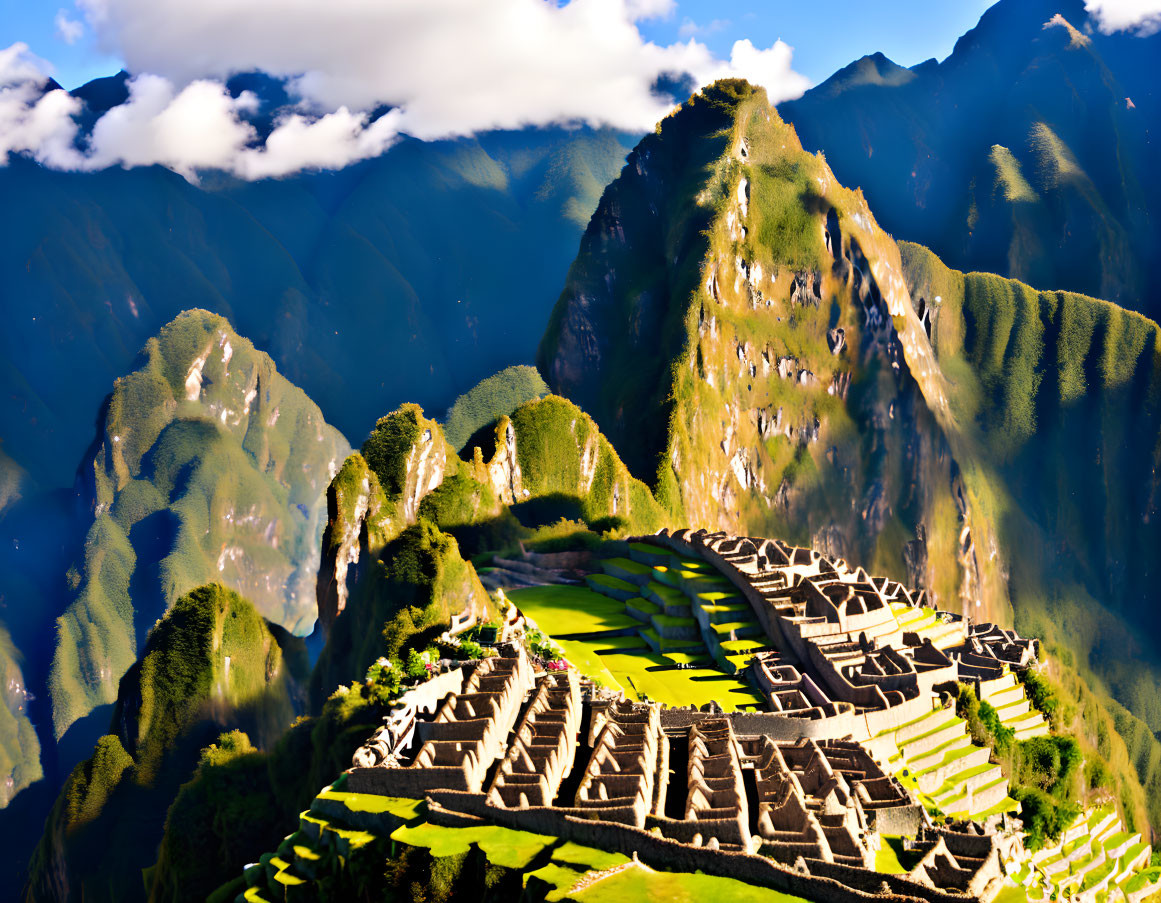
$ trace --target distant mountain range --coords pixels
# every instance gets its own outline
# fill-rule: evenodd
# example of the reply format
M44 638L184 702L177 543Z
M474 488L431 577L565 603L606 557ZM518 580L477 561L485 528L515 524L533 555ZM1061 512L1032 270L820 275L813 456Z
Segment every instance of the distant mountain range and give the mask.
M202 308L222 315L272 357L282 373L309 393L346 435L364 435L381 413L410 398L441 412L462 392L503 366L532 361L545 316L561 285L581 232L605 185L617 174L635 137L582 128L490 133L471 139L429 143L407 140L381 157L342 170L248 183L207 172L198 186L161 167L77 173L51 171L16 156L0 172L6 215L0 229L0 261L8 326L0 346L0 429L6 454L40 488L67 485L92 433L95 413L116 378L128 370L145 341L182 310ZM117 101L125 75L78 88L92 115Z
M1161 153L1161 35L1138 37L1122 33L1107 36L1091 25L1082 0L1004 0L988 10L942 63L931 60L906 70L880 54L860 58L797 100L780 105L781 116L794 125L807 150L821 150L842 183L861 188L888 233L932 247L951 267L1004 274L1043 289L1064 289L1103 298L1157 318L1161 313L1161 173L1155 163Z

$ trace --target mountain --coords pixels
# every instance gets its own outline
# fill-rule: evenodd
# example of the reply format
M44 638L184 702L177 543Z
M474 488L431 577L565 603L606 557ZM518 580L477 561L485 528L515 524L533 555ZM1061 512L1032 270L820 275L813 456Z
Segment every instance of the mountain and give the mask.
M358 453L348 457L327 492L328 517L318 581L319 622L328 636L312 677L312 698L317 708L337 684L364 672L380 653L383 638L377 630L397 617L400 624L387 650L394 655L412 635L435 637L460 612L485 610L489 600L475 572L462 558L512 547L544 531L655 530L665 523L664 514L645 485L633 478L591 418L570 401L552 395L525 403L476 433L479 442L461 459L435 422L426 418L417 405L406 405L380 420Z
M1161 343L1156 323L1101 300L1062 292L1038 292L1012 279L952 272L923 248L896 244L879 226L862 192L844 189L821 154L808 154L763 96L745 83L720 82L695 97L636 147L622 176L609 186L586 232L541 346L539 364L551 388L588 409L637 477L648 481L670 520L750 535L776 535L857 561L925 591L938 606L1042 635L1093 701L1084 730L1119 732L1100 753L1121 760L1126 798L1144 799L1137 782L1148 787L1150 818L1161 825L1161 747L1155 738L1161 653L1149 587L1156 582L1161 434ZM891 69L863 77L891 81Z
M662 505L683 522L814 545L925 588L940 606L1001 619L1009 616L1007 597L988 551L993 543L987 521L968 492L942 426L941 391L921 323L908 304L898 250L877 225L863 197L840 186L822 158L805 153L759 92L741 82L720 82L692 100L636 148L623 175L607 190L585 236L540 348L540 365L551 388L589 411L637 477L651 482ZM974 528L974 544L960 543L964 525Z
M181 311L197 308L215 311L272 357L281 372L306 391L346 435L365 435L382 412L410 399L440 413L463 391L505 366L532 361L546 310L557 292L600 191L619 171L632 138L582 128L491 133L470 139L427 143L407 139L380 157L344 169L248 183L206 172L197 186L160 166L84 173L53 172L17 156L0 169L0 189L7 214L0 226L0 262L9 326L0 343L0 427L6 454L27 471L32 485L46 490L71 483L75 465L91 438L91 424L109 384L126 371L145 342ZM78 92L101 110L116 83Z
M947 384L949 401L962 437L971 450L978 485L988 487L988 512L1006 559L1017 628L1053 644L1068 647L1112 688L1114 695L1147 724L1145 735L1161 730L1161 645L1161 614L1154 603L1156 582L1161 578L1161 342L1161 327L1141 315L1102 301L1066 292L1038 292L1023 284L992 275L951 270L926 248L905 243L900 245L910 295L919 308L929 311L932 347ZM1161 766L1155 750L1149 769L1151 789L1161 789Z
M41 779L43 772L40 760L40 744L27 711L29 693L20 662L21 656L14 646L7 630L0 624L0 678L4 704L0 708L0 775L4 776L0 788L0 807L4 806L25 788Z
M779 106L782 118L794 126L805 148L822 151L840 182L862 188L882 227L890 234L927 245L952 267L1007 275L1042 289L1064 289L1109 300L1157 319L1161 314L1161 282L1158 278L1161 241L1161 175L1154 164L1161 132L1161 36L1105 35L1095 28L1081 0L1001 0L985 12L976 27L960 38L949 58L904 69L878 53L854 62L799 98Z
M869 565L920 590L941 607L1043 631L1058 720L1101 771L1089 784L1110 788L1130 825L1161 824L1161 748L1148 727L1156 658L1144 627L1154 615L1136 594L1155 581L1157 469L1161 452L1161 342L1155 322L1106 302L1063 292L1039 292L1011 279L953 271L922 246L896 242L880 228L863 194L842 187L821 155L807 153L758 88L728 80L705 89L642 140L592 216L540 346L539 369L554 393L543 397L531 374L505 372L466 393L459 410L473 430L458 452L438 422L410 403L379 419L358 452L347 456L325 489L326 516L316 581L319 656L307 684L307 718L292 723L280 689L273 691L286 733L245 722L236 704L208 723L203 702L219 671L197 668L190 692L151 691L172 703L149 709L150 687L190 645L177 627L190 603L178 601L154 630L118 692L112 731L72 775L53 812L32 869L32 898L204 895L223 882L222 899L240 893L239 869L277 844L322 783L335 776L382 713L375 682L363 679L378 658L429 648L457 615L496 619L486 567L522 549L594 548L631 534L687 524L786 537ZM242 340L233 341L227 378L218 323L157 367L177 402L209 339L200 370L212 423L238 409L231 384ZM149 799L145 845L106 857L105 825ZM122 472L105 438L93 492ZM136 712L172 712L145 727ZM284 652L294 640L266 625ZM183 738L192 711L198 740ZM115 391L106 418L121 410ZM1134 673L1115 664L1132 656Z
M267 619L301 635L310 631L314 620L314 581L325 514L323 493L350 448L310 399L278 373L271 359L237 334L222 316L191 310L174 319L146 344L137 369L116 382L90 462L81 472L80 496L89 521L83 552L71 571L73 599L59 620L50 681L55 736L59 740L79 718L116 699L118 681L133 662L152 625L180 595L210 580L220 581L247 595Z
M198 764L201 750L226 727L243 730L260 742L272 742L285 730L300 704L300 683L305 676L306 658L303 643L264 621L251 604L231 590L216 584L198 588L180 598L151 631L141 656L122 680L108 733L100 738L91 757L74 768L53 808L31 866L28 900L120 900L141 895L142 871L154 863L168 805Z

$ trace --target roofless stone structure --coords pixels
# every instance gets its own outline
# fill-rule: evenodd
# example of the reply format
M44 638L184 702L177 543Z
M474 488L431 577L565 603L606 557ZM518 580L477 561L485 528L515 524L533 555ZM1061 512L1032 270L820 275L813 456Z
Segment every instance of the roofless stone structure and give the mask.
M765 635L765 646L745 665L745 675L766 700L766 711L721 712L612 698L572 671L537 673L520 645L503 646L499 655L442 675L403 697L388 722L356 754L346 782L349 790L428 799L430 819L450 825L492 822L630 854L655 867L724 875L817 900L848 901L887 897L936 903L969 899L991 901L1003 883L1005 863L1022 850L1005 780L986 749L974 748L963 723L941 702L939 688L969 682L1023 738L1048 731L1042 715L1030 710L1015 673L1035 665L1039 644L1014 632L930 608L924 594L817 552L772 540L697 531L662 532L627 545L637 562L672 554L707 561L743 595ZM918 862L906 876L873 871L884 836L905 836Z

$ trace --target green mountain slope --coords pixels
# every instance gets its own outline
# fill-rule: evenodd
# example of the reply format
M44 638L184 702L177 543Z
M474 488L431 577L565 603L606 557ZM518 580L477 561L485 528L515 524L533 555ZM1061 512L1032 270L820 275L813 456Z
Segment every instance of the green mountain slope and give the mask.
M40 760L40 745L27 710L29 697L26 680L21 667L20 657L6 629L0 624L0 689L3 695L3 703L0 707L0 808L7 805L9 801L28 786L41 779L43 772Z
M926 248L904 243L901 248L911 296L917 304L932 309L932 344L947 381L952 410L992 495L991 519L1007 556L1016 627L1072 653L1081 667L1096 674L1128 709L1117 716L1149 790L1161 789L1161 748L1151 735L1161 729L1161 648L1156 640L1161 624L1155 600L1161 533L1161 330L1155 322L1106 302L1064 292L1038 292L1021 283L986 274L964 274L946 267Z
M81 174L49 171L17 157L0 174L7 215L0 227L0 268L9 305L24 312L0 338L0 422L7 452L42 488L70 484L76 462L91 438L90 425L108 384L129 369L140 346L183 309L202 308L219 313L274 359L280 371L309 394L344 433L364 436L379 414L409 400L440 411L480 379L510 364L531 361L543 326L543 312L556 294L601 189L618 173L630 144L618 134L581 128L506 132L447 142L404 141L382 157L337 171L246 184L208 173L199 187L160 167Z
M894 235L924 243L954 267L1005 274L1044 289L1066 289L1108 299L1156 318L1161 314L1161 284L1158 280L1161 179L1154 164L1161 121L1156 65L1161 36L1104 35L1092 25L1082 0L1002 0L989 9L943 62L929 61L907 70L876 54L851 64L799 99L780 105L781 117L795 126L807 149L823 151L841 182L862 187L883 227Z
M584 401L639 477L647 478L673 521L810 543L925 589L938 605L1042 634L1096 691L1074 689L1076 696L1100 700L1085 724L1105 738L1114 725L1120 736L1101 753L1127 770L1130 754L1141 784L1158 787L1159 749L1147 723L1155 706L1155 614L1147 595L1156 578L1157 467L1161 450L1157 324L1089 297L1038 293L1001 277L959 276L909 245L905 253L879 228L863 196L840 186L821 155L807 155L761 94L740 83L718 83L667 120L635 150L622 177L607 190L587 232L541 347L540 365L553 390ZM1135 776L1121 775L1127 811L1144 800ZM649 369L634 365L654 348L661 357ZM1150 816L1161 825L1161 810L1151 795ZM1134 714L1103 696L1107 686Z
M1006 618L1007 594L989 556L974 550L991 546L990 533L947 445L937 372L922 351L926 338L905 297L897 248L877 226L862 196L839 185L821 157L806 154L763 95L744 83L724 82L703 91L638 146L621 178L607 190L587 232L541 347L540 365L553 389L576 400L592 414L637 476L649 480L673 518L709 527L780 536L823 548L924 587L941 606ZM964 525L976 528L974 544L960 542Z
M278 373L271 359L238 335L221 316L193 310L178 317L146 345L139 369L116 381L91 462L82 472L83 492L91 517L82 557L70 573L75 595L58 622L57 642L50 678L55 735L59 740L76 720L116 697L117 683L132 663L151 626L180 595L207 581L218 580L248 595L265 617L299 634L309 632L315 616L314 583L324 519L323 492L349 450L346 442L305 394Z
M264 621L251 604L234 592L216 584L198 588L179 599L151 632L140 657L122 680L109 733L99 739L92 756L72 771L46 823L44 835L31 863L27 900L120 900L142 898L142 871L154 863L168 805L198 763L199 751L225 727L242 728L261 743L273 742L295 715L307 660L302 642Z

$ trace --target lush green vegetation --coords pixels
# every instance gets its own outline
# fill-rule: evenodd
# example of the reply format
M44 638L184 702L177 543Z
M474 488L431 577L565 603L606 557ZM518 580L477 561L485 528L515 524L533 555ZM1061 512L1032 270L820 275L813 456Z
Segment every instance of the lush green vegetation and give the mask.
M396 501L408 490L410 481L414 481L414 472L409 472L408 464L413 449L421 445L428 424L419 405L408 403L390 414L379 419L361 449L363 458L375 474L389 500Z
M27 713L26 683L20 665L20 657L2 623L0 623L0 720L0 808L4 807L13 796L44 776L40 761L40 744Z
M252 605L234 592L216 584L195 589L179 599L150 634L141 658L122 680L110 732L99 740L91 757L75 767L58 797L31 865L30 884L34 900L74 895L88 899L118 900L139 892L141 871L153 863L168 807L199 763L228 763L251 752L249 735L270 744L292 720L307 666L304 644L262 619ZM228 735L203 754L199 752L218 734L221 722L233 723L248 733Z
M181 787L168 814L156 866L151 873L151 898L164 901L202 899L224 882L241 873L243 866L276 846L318 791L349 765L351 756L378 724L384 711L360 686L350 691L345 687L325 702L317 717L299 719L267 752L254 751L245 738L224 736L204 752L191 779Z
M525 403L548 394L548 388L536 368L524 365L517 365L505 369L483 380L467 392L457 398L448 411L443 424L444 434L452 447L462 452L471 437L484 428L494 423L502 416L509 415Z
M307 633L314 619L314 584L325 511L324 488L348 447L307 396L277 373L271 359L236 334L225 319L202 311L189 311L165 326L146 346L140 368L117 381L102 426L102 441L91 464L95 516L71 576L72 602L58 621L58 639L49 683L57 738L96 706L114 701L118 680L133 663L150 627L181 594L214 578L245 592L265 615L295 632Z
M956 713L966 720L975 743L992 748L1011 786L1010 795L1021 804L1020 813L1031 849L1040 849L1047 841L1058 839L1061 831L1070 825L1080 811L1087 790L1107 790L1107 788L1084 783L1082 750L1077 740L1070 736L1054 734L1017 741L1013 730L1002 724L994 708L986 702L980 702L972 686L959 684ZM1024 682L1038 687L1038 698L1056 703L1054 710L1060 709L1055 693L1043 678L1036 676Z
M581 516L592 528L600 530L618 528L650 533L664 524L664 517L647 486L632 476L590 416L568 400L551 395L546 398L523 405L513 413L511 420L516 436L516 449L523 487L533 499L546 498L575 499Z
M1161 330L1146 318L1098 300L1062 292L1038 292L1014 281L949 269L924 247L901 245L911 296L938 302L932 341L947 384L960 461L969 493L983 500L1000 549L1011 549L1007 590L1021 633L1039 636L1060 664L1055 678L1071 688L1053 704L1033 677L1027 689L1062 732L1092 738L1130 823L1146 801L1151 822L1161 824L1161 749L1153 734L1161 725L1161 653L1150 640L1158 623L1150 594L1157 578L1161 523L1149 515L1141 487L1150 485L1161 445ZM1132 787L1131 770L1147 792Z

